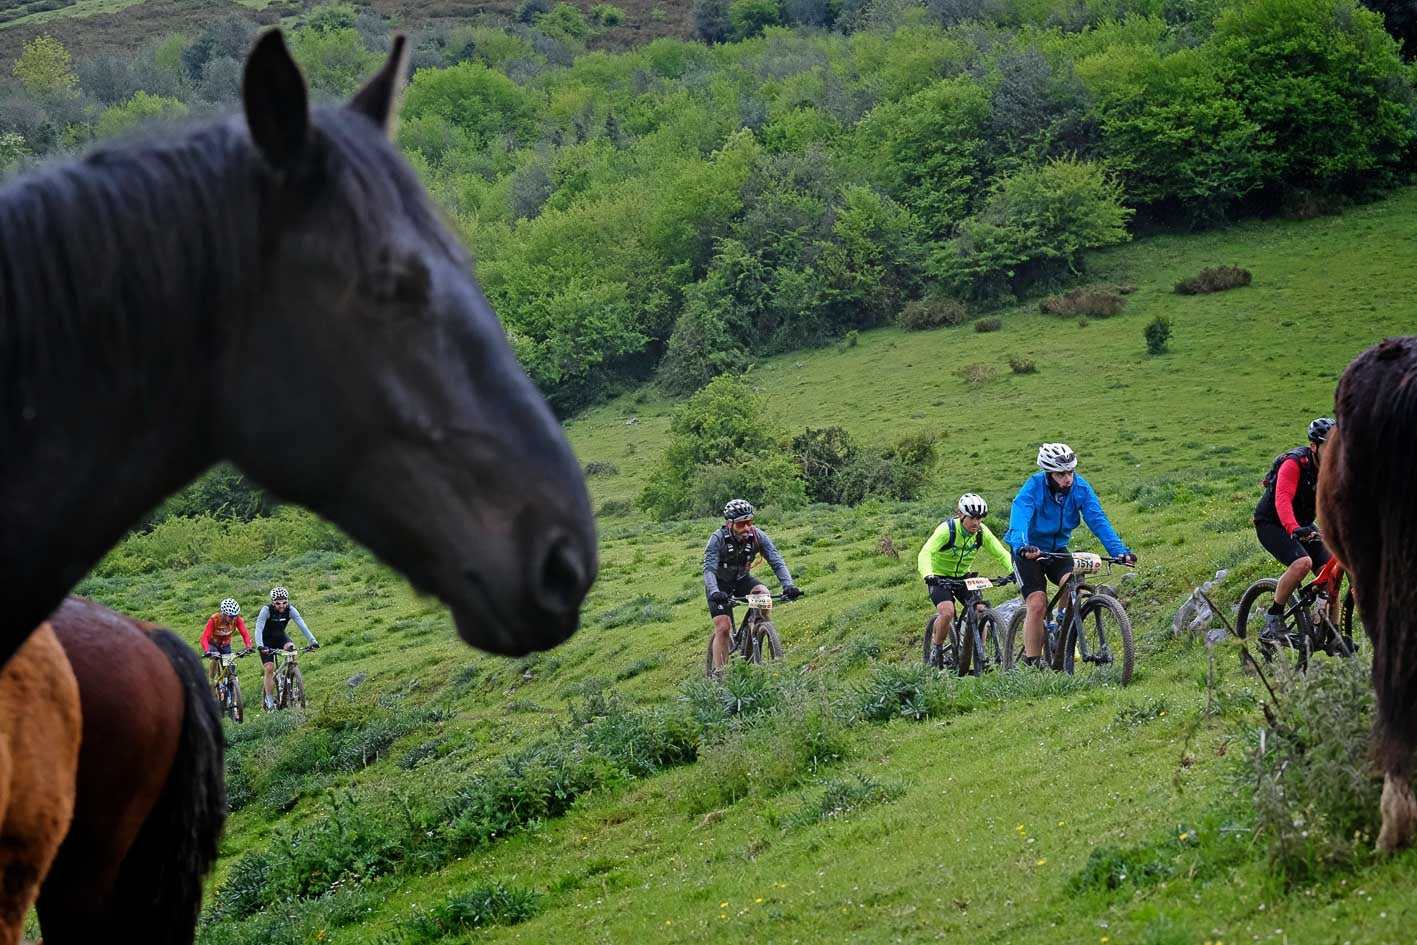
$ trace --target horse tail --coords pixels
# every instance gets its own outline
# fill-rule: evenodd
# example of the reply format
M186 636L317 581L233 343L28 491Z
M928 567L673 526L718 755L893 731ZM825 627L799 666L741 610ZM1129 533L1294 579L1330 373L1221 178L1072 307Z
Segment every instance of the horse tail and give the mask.
M114 927L145 929L144 939L151 945L190 945L193 940L203 892L203 881L216 857L227 813L224 767L225 742L218 709L211 695L203 666L191 648L171 631L153 631L149 637L167 657L184 688L185 709L177 751L162 794L124 860L117 883L116 908L122 911L127 903L136 913Z

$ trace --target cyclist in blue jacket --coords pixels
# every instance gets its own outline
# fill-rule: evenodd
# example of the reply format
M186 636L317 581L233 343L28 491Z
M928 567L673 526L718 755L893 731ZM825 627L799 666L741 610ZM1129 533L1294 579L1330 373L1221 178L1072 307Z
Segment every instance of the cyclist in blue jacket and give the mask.
M1038 665L1043 642L1048 579L1060 587L1072 574L1072 561L1068 558L1043 562L1036 560L1041 553L1067 553L1072 531L1083 521L1104 546L1110 556L1125 558L1129 564L1135 564L1136 557L1117 536L1090 484L1075 472L1077 457L1071 448L1061 443L1045 443L1039 449L1037 463L1041 471L1025 481L1013 501L1009 526L1004 542L1014 550L1014 565L1026 606L1024 663Z

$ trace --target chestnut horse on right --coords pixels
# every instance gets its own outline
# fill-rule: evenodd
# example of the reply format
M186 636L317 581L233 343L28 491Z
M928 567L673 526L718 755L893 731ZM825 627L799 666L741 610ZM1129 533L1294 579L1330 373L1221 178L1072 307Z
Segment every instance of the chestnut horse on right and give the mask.
M1417 466L1417 336L1387 339L1357 356L1342 375L1336 395L1337 436L1330 436L1319 478L1319 517L1333 551L1348 569L1362 622L1373 644L1373 673L1376 696L1377 763L1384 775L1378 850L1391 851L1410 846L1417 831L1417 804L1411 782L1417 738L1417 496L1414 492L1414 470Z

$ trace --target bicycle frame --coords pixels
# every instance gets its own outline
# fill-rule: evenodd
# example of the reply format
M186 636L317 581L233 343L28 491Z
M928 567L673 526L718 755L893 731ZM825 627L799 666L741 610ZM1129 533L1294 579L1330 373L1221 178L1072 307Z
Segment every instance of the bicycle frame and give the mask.
M1044 649L1052 649L1052 667L1072 675L1076 666L1076 655L1080 654L1083 661L1101 665L1112 662L1110 648L1104 644L1103 651L1096 654L1089 653L1081 615L1083 592L1094 593L1091 586L1078 579L1079 575L1099 572L1103 563L1107 563L1109 570L1114 561L1086 553L1071 553L1067 554L1047 553L1039 556L1038 560L1071 560L1074 566L1047 605L1045 615L1056 611L1059 602L1066 593L1068 602L1063 618L1054 628L1046 628ZM1092 558L1096 565L1086 566Z
M1345 641L1328 614L1328 609L1334 601L1340 600L1344 569L1336 557L1331 557L1320 569L1319 573L1295 592L1292 605L1284 611L1284 620L1293 619L1307 640L1311 649L1316 652L1327 649L1330 633L1340 642L1345 650L1352 650L1351 642ZM1324 609L1316 614L1313 606L1319 601L1320 595L1326 595L1328 602Z

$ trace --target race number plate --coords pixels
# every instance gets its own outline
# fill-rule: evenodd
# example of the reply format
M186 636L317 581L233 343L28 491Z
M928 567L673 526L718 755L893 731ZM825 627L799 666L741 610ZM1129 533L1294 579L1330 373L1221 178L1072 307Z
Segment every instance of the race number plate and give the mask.
M1079 552L1073 554L1074 566L1074 571L1084 573L1093 573L1101 570L1102 562L1100 556L1092 553Z
M992 587L992 582L989 578L981 577L971 577L963 579L966 589L973 591L981 591Z
M772 598L770 594L760 594L749 594L747 597L748 605L752 608L766 610L771 609L772 605Z

